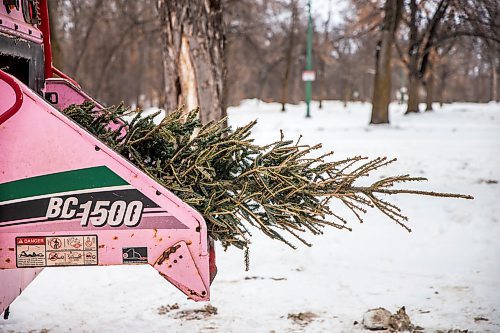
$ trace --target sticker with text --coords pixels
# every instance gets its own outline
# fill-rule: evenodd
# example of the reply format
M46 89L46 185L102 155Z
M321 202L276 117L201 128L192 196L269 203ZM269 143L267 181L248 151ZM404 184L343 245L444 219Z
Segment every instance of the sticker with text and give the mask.
M69 235L58 236L43 236L21 237L16 237L16 263L17 267L37 267L60 266L79 266L98 265L98 244L96 235Z

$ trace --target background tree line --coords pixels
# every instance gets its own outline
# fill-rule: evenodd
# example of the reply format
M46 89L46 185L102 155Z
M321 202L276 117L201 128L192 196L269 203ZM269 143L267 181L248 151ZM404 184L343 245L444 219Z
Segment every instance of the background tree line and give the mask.
M304 99L304 85L300 77L305 64L307 16L305 0L215 0L205 7L201 1L159 0L130 1L126 0L49 0L56 65L73 77L92 95L107 104L126 103L145 107L161 105L171 109L179 101L187 104L210 100L210 108L218 109L237 104L243 99L252 98L283 103L297 103ZM344 0L339 14L339 0L321 1L321 9L314 19L313 65L318 77L313 84L313 100L374 101L372 123L382 123L388 120L385 109L388 101L397 100L404 86L408 95L408 112L418 111L418 102L427 102L427 109L432 109L432 102L448 103L457 101L486 102L498 99L498 80L500 68L500 5L498 0L461 1L457 0ZM190 87L191 72L202 73L203 77L197 87ZM225 81L209 95L206 86ZM199 65L212 61L206 66Z

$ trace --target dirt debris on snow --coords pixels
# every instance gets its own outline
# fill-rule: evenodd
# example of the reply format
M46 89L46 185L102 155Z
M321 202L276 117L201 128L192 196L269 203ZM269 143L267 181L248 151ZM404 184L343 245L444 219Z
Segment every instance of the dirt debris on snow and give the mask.
M412 324L410 318L407 314L405 310L405 307L403 306L395 313L397 314L392 315L389 320L389 328L399 332L404 331L415 331L416 327Z
M176 312L174 317L177 319L190 320L200 320L218 314L218 309L210 304L206 304L203 308L199 309L191 309L181 310ZM166 314L180 309L179 303L175 303L171 305L161 306L157 309L159 315L166 315Z
M180 308L178 304L179 303L175 303L171 305L161 306L157 309L159 315L164 315L173 310L177 310Z
M287 314L287 318L291 320L296 324L300 325L301 326L306 326L310 324L314 319L318 317L318 315L312 312L308 311L307 312L291 313Z
M31 333L49 333L50 331L49 329L43 328L41 330L37 330L21 331L8 331L8 333L26 333L24 332Z
M364 315L362 323L364 328L368 330L378 331L379 330L384 330L388 332L421 332L424 328L412 324L410 318L406 312L404 305L394 314L382 307L368 310Z
M288 279L284 277L270 277L252 276L248 276L243 279L245 280L263 280L268 279L276 281L283 281Z
M182 310L176 313L175 317L176 319L193 320L201 320L218 314L218 309L210 304L206 304L203 308L199 309L196 309Z
M486 184L490 185L494 184L498 184L499 182L498 180L490 179L486 179L480 178L482 179L479 179L478 183L482 184Z
M366 312L363 316L362 324L365 329L372 330L379 330L388 329L389 325L389 320L391 316L391 312L383 308L374 308L376 309L371 309Z

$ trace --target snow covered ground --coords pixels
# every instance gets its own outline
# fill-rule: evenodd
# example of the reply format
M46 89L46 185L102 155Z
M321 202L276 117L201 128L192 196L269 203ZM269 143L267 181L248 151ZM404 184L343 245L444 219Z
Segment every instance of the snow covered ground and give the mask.
M304 119L305 105L289 106L286 113L279 113L279 105L250 100L229 111L230 123L238 126L258 117L259 122L253 134L260 143L277 139L282 128L290 139L302 134L306 143L324 143L325 150L334 150L338 158L355 155L398 157L398 162L383 171L383 175L409 173L430 178L426 184L416 184L414 188L471 194L476 197L474 201L403 196L391 198L410 216L411 234L378 213L369 213L363 225L353 223L353 232L331 230L313 239L314 247L301 246L295 251L273 241L256 236L251 251L251 270L245 273L241 251L218 251L218 275L211 289L212 303L218 310L217 314L191 311L206 306L189 301L148 266L96 268L72 268L46 269L11 306L12 314L8 321L0 321L0 332L298 332L363 332L360 322L365 311L371 308L384 307L393 312L403 305L414 323L425 328L426 333L457 328L480 332L500 332L500 218L497 214L500 210L500 104L452 104L431 113L403 117L403 106L391 105L391 126L368 126L370 105L353 103L346 108L339 102L327 102L321 111L313 104L311 119ZM293 321L288 315L311 312L311 321ZM167 308L177 302L179 309Z

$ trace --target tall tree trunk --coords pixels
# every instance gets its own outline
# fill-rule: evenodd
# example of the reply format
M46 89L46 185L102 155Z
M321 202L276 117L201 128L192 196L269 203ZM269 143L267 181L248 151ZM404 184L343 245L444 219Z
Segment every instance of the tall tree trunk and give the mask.
M431 54L428 61L427 71L426 86L425 84L426 92L426 110L424 111L433 111L433 107L432 104L434 101L434 84L435 80L434 73L434 68L435 56L434 51L430 50Z
M149 47L147 36L143 36L143 37L138 44L139 48L139 53L138 68L139 66L137 81L138 79L137 90L137 106L143 109L145 100L146 92L146 82L145 75L147 63L146 58L148 54L148 49Z
M376 71L374 79L374 88L372 102L371 124L389 123L389 114L388 110L390 101L391 87L391 63L392 51L394 40L394 36L401 17L401 12L403 5L403 0L386 0L384 8L385 15L381 31L381 35L376 50Z
M408 102L406 114L410 113L419 112L419 90L420 86L419 67L419 56L420 58L419 50L417 16L418 7L416 1L417 0L410 0L410 33L409 40L410 46L408 50L409 61L408 66Z
M430 64L433 44L440 21L444 16L448 9L450 4L450 0L440 0L437 5L433 15L427 22L420 37L419 34L419 24L417 18L420 14L418 13L419 7L416 0L410 0L410 25L409 44L408 55L409 59L408 64L409 79L408 104L406 114L419 112L420 88L423 79L426 75L428 65ZM425 6L420 3L420 8L423 12Z
M295 44L295 30L297 22L298 16L298 10L296 1L292 0L290 6L291 4L291 16L290 29L288 39L288 45L286 51L285 71L282 82L281 97L281 110L282 112L286 111L285 105L288 99L288 88L289 84L291 67L293 58L293 52Z
M493 101L498 101L498 68L496 60L497 59L493 57L492 61L491 62L491 96L490 100Z
M222 8L222 0L187 1L179 0L159 0L160 17L162 26L164 78L165 84L165 110L171 110L176 109L183 105L189 110L199 106L201 110L200 117L203 123L213 120L219 120L226 116L226 78L227 74L225 52L225 29Z
M417 75L413 74L409 74L409 80L408 78L409 83L408 88L408 102L406 114L419 112L419 104L420 96L419 92L420 88L420 80Z
M319 68L318 74L319 92L320 90L319 97L319 109L322 109L323 105L323 101L326 97L326 84L325 61L321 58L319 59L319 63L318 70Z
M326 95L326 59L331 56L328 54L329 46L328 48L329 25L331 18L332 10L331 6L331 2L329 2L328 9L327 19L325 20L323 32L323 39L321 47L319 63L319 78L318 82L320 86L319 87L319 109L322 109L323 105L323 100L327 98Z
M343 91L342 95L343 103L344 107L347 107L348 102L351 101L351 97L352 95L350 85L350 81L346 79L344 81Z
M442 64L441 67L440 71L439 86L439 99L440 107L442 107L445 102L446 94L446 85L448 78L448 70L446 66Z
M54 1L50 1L50 4L48 5L49 13L50 36L51 42L52 56L52 60L55 67L62 68L62 64L63 60L61 46L59 40L57 25L59 15L58 14L59 0Z
M426 110L424 111L433 111L433 107L432 104L434 100L434 73L431 71L427 80L426 85Z

